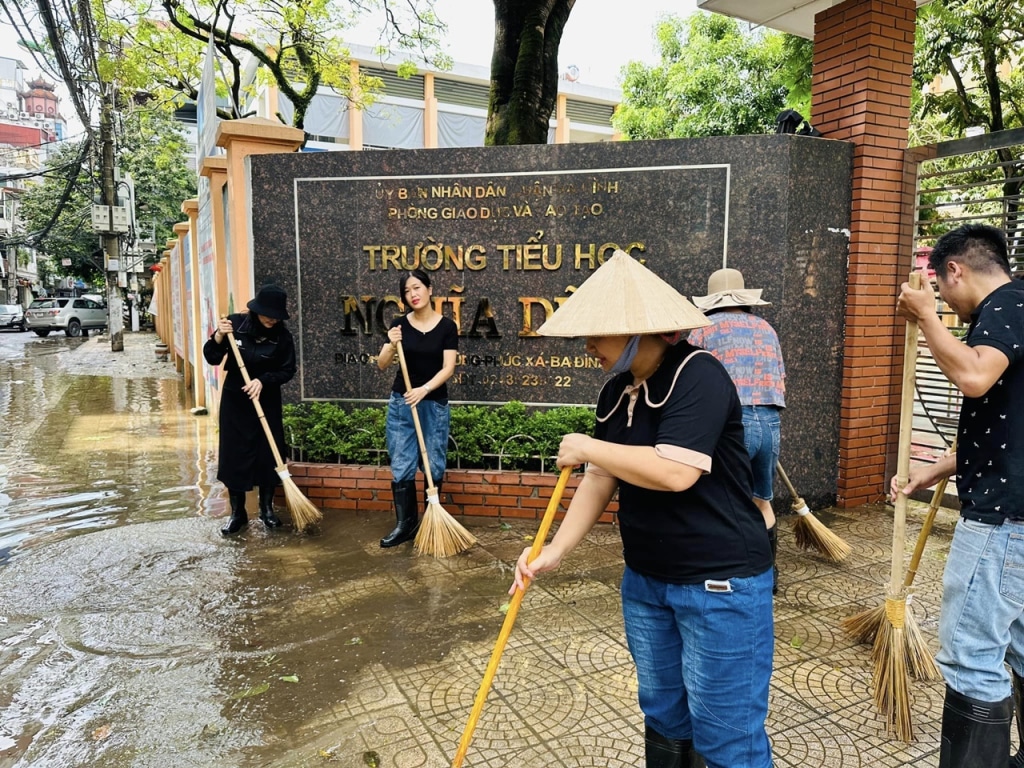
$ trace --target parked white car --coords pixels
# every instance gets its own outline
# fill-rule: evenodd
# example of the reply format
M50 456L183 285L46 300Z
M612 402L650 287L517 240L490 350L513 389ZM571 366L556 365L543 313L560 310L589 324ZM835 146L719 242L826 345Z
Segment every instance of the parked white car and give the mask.
M0 329L6 329L15 328L20 331L26 330L26 324L23 306L16 304L12 305L0 305Z
M45 337L53 330L61 330L69 337L87 336L89 331L105 328L107 324L107 307L93 298L83 296L75 298L47 298L34 300L25 313L26 327L41 337Z

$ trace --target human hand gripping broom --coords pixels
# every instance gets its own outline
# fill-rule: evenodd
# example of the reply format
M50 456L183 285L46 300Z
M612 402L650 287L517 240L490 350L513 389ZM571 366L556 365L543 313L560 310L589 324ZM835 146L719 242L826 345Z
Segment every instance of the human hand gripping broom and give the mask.
M275 470L281 479L287 505L296 529L303 533L322 520L322 513L302 493L291 477L286 465L281 456L258 397L252 400L270 446L275 462ZM244 381L248 385L251 381L233 333L228 330L226 337Z
M416 406L412 404L411 410L420 450L427 487L427 508L414 541L416 551L438 557L449 557L466 550L476 543L476 538L441 506L433 480L422 430ZM401 340L396 345L399 362L407 391L412 389Z
M476 726L480 716L498 666L526 591L530 583L529 578L524 578L524 586L521 588L517 585L509 602L509 607L482 681L475 698L474 705L463 732L457 752L451 764L451 768L461 768ZM527 558L528 563L536 559L543 547L572 470L572 465L563 467L543 517Z

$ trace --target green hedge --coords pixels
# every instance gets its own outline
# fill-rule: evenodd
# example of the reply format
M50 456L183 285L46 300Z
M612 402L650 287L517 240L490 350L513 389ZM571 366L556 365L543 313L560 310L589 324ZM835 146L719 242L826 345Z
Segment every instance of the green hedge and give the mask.
M562 436L569 432L592 433L595 421L593 408L562 406L547 409L528 409L520 402L513 401L500 406L452 405L448 466L467 468L495 468L500 454L502 468L531 469L540 465L539 456L548 459L555 456ZM293 450L292 457L314 462L372 464L385 461L385 430L386 406L349 406L332 403L318 402L285 405L284 422L286 439Z

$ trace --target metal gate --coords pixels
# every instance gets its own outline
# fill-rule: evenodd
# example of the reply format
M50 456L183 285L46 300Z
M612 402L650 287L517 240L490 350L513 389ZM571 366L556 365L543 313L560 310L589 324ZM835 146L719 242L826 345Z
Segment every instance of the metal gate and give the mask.
M1006 233L1012 272L1016 278L1024 277L1024 212L1021 207L1024 184L1024 128L908 149L908 168L916 170L917 193L914 214L914 254L917 267L927 270L927 256L935 242L942 234L965 223L986 223L1000 228ZM962 396L938 368L923 341L918 355L912 455L915 462L933 462L945 452L954 440ZM965 335L967 328L940 299L939 314L946 326L956 335Z

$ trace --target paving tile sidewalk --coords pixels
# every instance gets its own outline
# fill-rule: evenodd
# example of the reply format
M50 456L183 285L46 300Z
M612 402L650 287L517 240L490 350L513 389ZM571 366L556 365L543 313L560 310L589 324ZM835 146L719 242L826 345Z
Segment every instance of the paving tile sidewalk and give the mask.
M618 589L622 566L618 533L613 526L598 526L556 572L539 577L527 594L464 764L468 768L623 768L643 765L642 719L636 704L634 672L623 632ZM849 559L840 565L794 547L793 515L780 518L780 591L775 603L776 641L768 727L778 768L937 766L943 684L912 681L914 740L907 745L889 735L872 702L870 648L853 642L838 627L844 617L882 604L890 563L892 508L877 504L850 510L824 510L817 515L854 547ZM384 586L369 574L377 604L403 606L392 632L435 632L438 651L429 661L406 665L385 653L367 665L339 691L338 702L290 733L292 756L274 766L365 765L429 768L450 766L502 621L496 609L515 559L533 529L525 524L474 523L480 546L447 561L414 556L399 587ZM917 577L912 606L929 644L935 649L942 571L955 517L944 509L929 540ZM360 598L360 586L349 583L330 593L309 596L338 611ZM395 565L373 540L351 545L386 569ZM923 505L915 505L908 520L907 558L920 528Z
M155 348L158 338L156 333L142 331L123 333L123 351L112 352L108 333L94 334L83 340L73 354L64 354L59 357L62 368L69 373L91 375L162 378L178 378L182 375L177 372L173 362L156 360Z
M336 702L274 737L288 742L288 758L280 761L256 748L252 764L284 767L321 765L438 768L449 766L502 622L499 610L515 559L536 528L529 523L468 520L481 544L463 555L445 560L422 557L398 558L376 545L380 516L334 514L324 524L336 532L324 553L301 549L301 562L274 564L304 577L291 609L342 611L357 601L370 601L386 612L397 606L391 631L397 648L410 637L436 652L410 665L386 653L370 658L338 689ZM614 526L597 526L557 573L538 578L526 597L465 762L465 768L620 768L643 765L642 718L636 705L634 672L623 633L618 588L622 571L621 544ZM775 602L776 640L768 725L776 767L856 768L937 765L943 684L912 681L914 740L907 745L890 736L872 702L870 648L853 642L839 628L842 618L882 604L890 566L892 508L881 504L846 510L818 510L817 516L854 547L849 559L839 565L794 546L792 515L780 517L780 590ZM155 360L155 333L125 333L125 352L111 353L106 334L83 340L72 355L62 355L61 367L72 373L139 377L180 378L172 363ZM924 553L911 604L923 632L934 652L941 592L941 577L956 514L942 509ZM359 579L331 580L333 567L347 550L367 567ZM906 559L911 555L925 506L912 503L908 521ZM321 589L308 591L310 577L320 574ZM268 625L269 629L289 620L287 610Z

